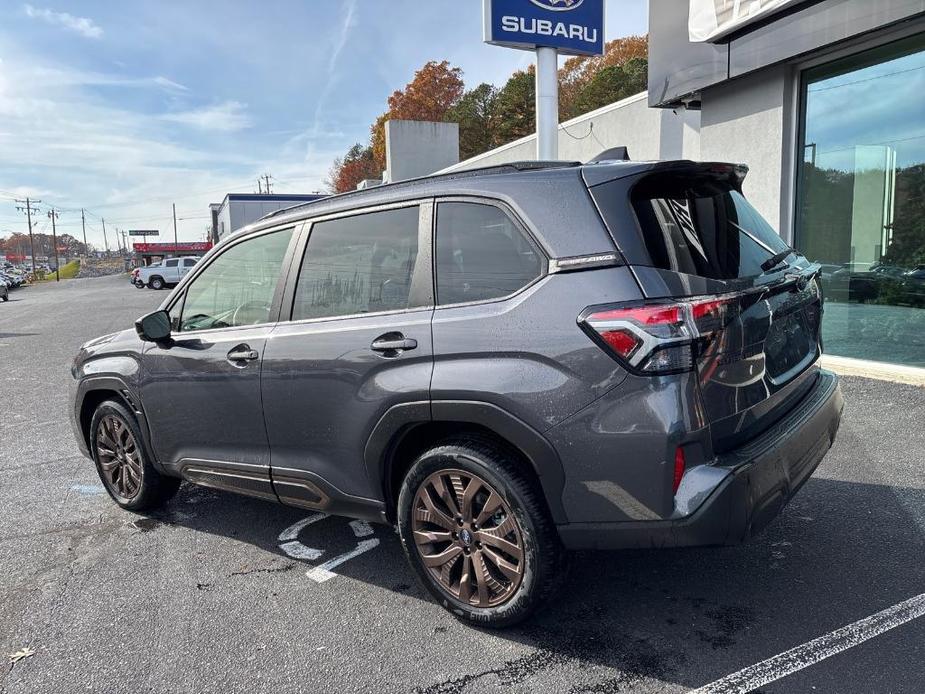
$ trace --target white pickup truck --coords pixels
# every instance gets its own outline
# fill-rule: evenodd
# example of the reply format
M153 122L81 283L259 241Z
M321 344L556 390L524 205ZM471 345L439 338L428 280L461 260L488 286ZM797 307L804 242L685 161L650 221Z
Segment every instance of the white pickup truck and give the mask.
M134 285L139 288L147 287L157 290L176 285L193 267L199 258L193 257L182 257L180 258L170 258L148 266L138 268L133 278Z

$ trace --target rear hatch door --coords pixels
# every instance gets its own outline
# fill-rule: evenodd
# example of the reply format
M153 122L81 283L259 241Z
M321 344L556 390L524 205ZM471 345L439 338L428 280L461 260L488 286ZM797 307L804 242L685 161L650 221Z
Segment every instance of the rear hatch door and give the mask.
M817 361L821 351L822 298L815 277L819 268L791 249L745 198L740 190L745 168L719 164L676 165L628 181L622 180L591 187L591 192L648 300L681 300L690 304L699 335L693 351L705 415L710 423L716 453L736 447L770 427L811 388L818 371ZM622 195L623 213L615 215Z

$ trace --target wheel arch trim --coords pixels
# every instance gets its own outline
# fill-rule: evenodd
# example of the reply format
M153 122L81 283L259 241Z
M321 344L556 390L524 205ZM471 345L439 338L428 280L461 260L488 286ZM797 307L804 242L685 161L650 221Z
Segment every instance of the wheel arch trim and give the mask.
M542 434L520 419L496 405L482 401L454 400L434 400L401 403L392 407L380 418L368 438L364 453L364 462L373 488L381 490L384 501L389 502L390 457L395 449L417 426L435 423L449 423L472 424L483 427L517 448L535 472L553 520L558 524L567 523L567 518L562 500L565 478L561 461L553 446Z
M74 399L73 419L75 431L82 451L86 456L90 457L89 443L88 439L89 433L83 426L82 417L84 406L88 396L92 393L106 392L113 393L124 403L135 416L143 439L142 443L149 459L160 474L165 474L163 467L153 454L153 450L148 422L138 393L123 379L114 375L101 375L97 376L86 377L79 381Z

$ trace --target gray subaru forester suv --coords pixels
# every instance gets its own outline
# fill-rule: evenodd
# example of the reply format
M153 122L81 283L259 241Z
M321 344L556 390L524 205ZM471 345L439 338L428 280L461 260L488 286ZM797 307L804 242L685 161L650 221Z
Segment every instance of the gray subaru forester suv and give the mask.
M746 167L721 163L609 161L591 163L533 162L434 176L331 197L272 214L218 244L156 310L127 330L85 344L75 359L72 415L77 438L115 502L132 512L155 508L176 493L181 480L324 512L396 525L410 565L438 602L463 619L491 628L517 623L549 597L565 575L566 550L730 544L749 538L772 520L815 469L835 438L844 402L835 376L819 367L822 302L816 266L788 247L741 195Z

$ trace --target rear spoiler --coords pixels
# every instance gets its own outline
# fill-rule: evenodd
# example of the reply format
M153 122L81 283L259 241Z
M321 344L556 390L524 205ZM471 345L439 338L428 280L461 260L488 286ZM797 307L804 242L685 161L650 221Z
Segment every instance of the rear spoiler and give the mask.
M669 161L638 162L628 163L611 163L603 162L596 164L590 163L582 168L582 174L588 188L619 179L641 174L664 173L691 174L711 174L720 178L728 176L729 180L737 186L741 186L749 170L748 165L725 162L696 162L689 160L673 160Z

